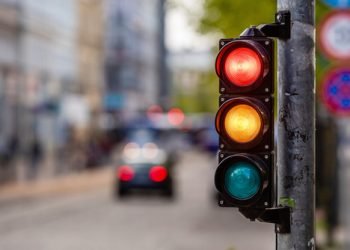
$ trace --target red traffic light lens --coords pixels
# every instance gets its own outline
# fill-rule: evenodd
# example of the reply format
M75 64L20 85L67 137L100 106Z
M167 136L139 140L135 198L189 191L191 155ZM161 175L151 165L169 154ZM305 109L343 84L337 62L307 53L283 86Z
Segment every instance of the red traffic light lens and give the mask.
M241 87L249 86L255 83L261 74L263 67L262 62L257 52L249 48L238 48L231 51L226 58L224 65L224 72L226 76L231 83Z
M232 41L223 46L220 50L216 59L216 72L224 85L228 88L227 91L233 90L246 92L258 88L271 69L271 58L269 55L267 50L258 42L247 39L248 40Z

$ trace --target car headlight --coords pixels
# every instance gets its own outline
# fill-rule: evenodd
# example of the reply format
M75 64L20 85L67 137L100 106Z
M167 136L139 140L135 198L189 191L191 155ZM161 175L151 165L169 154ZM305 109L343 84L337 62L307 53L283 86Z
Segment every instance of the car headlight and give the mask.
M159 152L159 149L157 145L153 143L147 143L143 145L142 150L142 155L143 157L148 159L152 159L157 157Z
M126 158L131 159L135 159L139 157L141 153L141 149L139 145L137 143L131 142L127 144L126 144L123 150L123 154Z

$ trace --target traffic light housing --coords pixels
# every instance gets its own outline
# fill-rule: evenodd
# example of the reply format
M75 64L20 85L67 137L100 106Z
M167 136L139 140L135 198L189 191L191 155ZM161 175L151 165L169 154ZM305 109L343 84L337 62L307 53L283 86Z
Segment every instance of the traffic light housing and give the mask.
M274 40L267 37L259 30L253 27L246 30L239 38L229 39L221 39L219 43L220 50L217 57L215 67L219 80L219 108L216 115L215 124L219 137L219 164L215 174L215 184L219 194L219 206L260 209L270 208L274 207L274 101Z

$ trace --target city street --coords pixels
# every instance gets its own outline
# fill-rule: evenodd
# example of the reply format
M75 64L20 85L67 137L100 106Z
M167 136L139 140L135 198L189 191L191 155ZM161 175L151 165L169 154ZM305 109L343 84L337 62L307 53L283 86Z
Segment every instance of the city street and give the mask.
M269 250L350 249L350 198L348 193L350 182L350 0L291 1L213 0L74 0L67 1L0 0L0 250ZM265 223L246 219L239 210L248 217L275 223Z
M184 154L181 158L176 170L177 182L177 198L173 201L154 195L137 194L122 200L113 200L112 189L113 170L107 170L111 174L106 176L105 181L100 182L99 188L60 192L52 188L52 194L38 195L24 199L15 199L0 203L0 250L74 250L85 249L108 250L112 249L125 250L190 250L194 249L203 250L274 250L274 226L257 222L253 223L241 216L237 210L218 208L215 203L212 185L215 166L215 159L196 151L192 151ZM94 173L88 176L93 180Z

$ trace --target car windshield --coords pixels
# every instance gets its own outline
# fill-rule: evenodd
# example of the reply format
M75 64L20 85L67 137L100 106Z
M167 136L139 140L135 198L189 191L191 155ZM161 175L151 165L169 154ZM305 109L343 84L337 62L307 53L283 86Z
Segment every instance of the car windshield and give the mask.
M128 131L127 136L127 140L142 145L149 142L157 142L159 139L159 131L152 129L148 129L144 128L146 129L135 129Z
M126 138L125 143L135 143L142 147L144 145L147 143L152 143L156 144L159 149L163 150L168 153L173 153L186 147L187 139L184 134L176 130L162 129L154 128L150 128L137 128L129 129L126 134Z
M163 133L160 130L151 128L141 128L133 129L128 131L126 135L126 143L123 152L123 161L130 163L161 163L165 161L167 156L166 151L161 145L163 140L161 138Z

